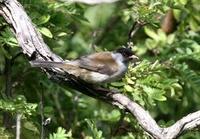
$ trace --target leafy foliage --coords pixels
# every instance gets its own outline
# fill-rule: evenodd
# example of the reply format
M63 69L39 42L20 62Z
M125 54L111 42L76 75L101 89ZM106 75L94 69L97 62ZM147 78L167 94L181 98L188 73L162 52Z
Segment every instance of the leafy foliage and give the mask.
M84 137L87 138L85 139L92 137L90 138L97 139L103 139L102 136L102 131L98 131L98 130L95 124L91 121L87 119L86 118L87 125L88 123L88 129L87 127L86 132L91 132L87 134L91 135L89 136Z
M52 139L68 139L73 138L71 137L72 135L71 131L66 134L66 132L65 134L66 130L60 127L57 129L57 132L52 134L52 136L51 134L49 138Z
M89 53L94 52L94 48L98 50L112 50L126 44L128 39L128 32L133 23L147 21L148 25L138 31L135 35L132 40L134 44L133 50L140 58L140 62L129 67L129 70L125 77L120 81L109 84L108 87L118 90L137 102L150 112L153 117L157 120L162 127L166 127L172 124L177 120L189 113L200 109L199 101L200 97L200 78L199 74L200 64L200 18L199 14L200 10L200 4L199 0L181 0L177 1L171 0L135 0L120 1L116 3L95 5L91 6L78 3L60 2L53 0L22 0L20 1L36 27L43 37L45 41L55 53L66 59L73 59ZM64 88L50 82L47 77L37 70L30 67L27 59L23 56L18 56L20 49L15 38L6 22L1 17L0 20L0 89L1 93L0 108L0 112L10 114L14 120L18 112L22 113L21 124L21 130L22 138L40 138L41 121L40 116L41 111L38 105L40 100L39 95L40 90L39 83L42 82L44 86L44 93L45 107L44 109L45 117L51 117L52 121L48 126L48 138L52 139L61 138L107 138L111 136L114 138L148 138L132 116L127 114L124 120L129 123L127 129L121 134L116 136L111 133L117 129L117 123L120 118L120 111L108 105L83 95L69 88ZM162 23L164 16L170 8L172 10L176 21L176 27L173 33L166 34L162 28ZM5 137L14 137L16 132L12 129L8 131L3 125L3 113L0 117L0 136ZM199 132L195 130L184 135L180 138L199 138ZM12 96L6 96L8 88L11 88L11 92ZM9 62L11 67L8 69Z
M35 110L37 106L37 104L29 103L26 102L26 98L25 97L21 95L17 96L17 98L12 99L8 99L3 93L2 96L3 94L3 98L4 99L0 100L0 109L3 109L4 111L8 111L12 113L14 115L16 115L18 113L22 113L26 114L31 115L35 112L36 112Z

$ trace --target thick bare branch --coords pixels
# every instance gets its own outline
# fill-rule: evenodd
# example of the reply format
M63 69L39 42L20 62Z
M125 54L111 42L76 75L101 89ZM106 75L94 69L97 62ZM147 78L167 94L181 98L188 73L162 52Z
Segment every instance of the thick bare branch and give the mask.
M199 111L189 114L178 121L173 125L167 128L165 128L163 132L165 133L167 138L174 138L178 137L184 133L189 131L195 128L200 125L200 109Z
M162 130L163 129L159 127L155 121L150 115L147 111L146 111L140 106L138 104L131 100L127 97L121 94L115 94L113 95L112 96L113 100L120 103L123 106L127 109L135 116L138 121L140 125L147 133L148 134L152 137L155 138L160 138L164 139L164 135L161 134Z
M44 42L42 38L36 30L32 23L30 19L27 15L20 3L14 0L15 1L9 0L4 0L1 4L0 9L0 13L5 19L12 27L12 30L16 37L18 41L19 46L21 46L24 54L28 55L28 57L30 57L36 52L40 55L40 59L51 60L57 61L61 61L61 58L53 53L51 51L47 45Z
M115 93L108 96L108 92L96 89L92 86L79 79L72 75L70 75L61 69L57 68L45 69L40 68L48 75L49 75L50 79L55 82L70 87L79 91L91 97L99 99L117 106L121 109L125 109L135 116L139 123L146 133L150 135L153 138L165 139L168 138L175 138L179 136L183 133L188 131L200 125L200 111L187 115L189 116L184 117L178 121L170 127L166 128L161 128L156 122L150 115L149 113L136 103L118 92ZM0 0L0 13L4 18L11 26L11 28L17 39L19 45L22 49L24 54L26 54L29 58L33 58L33 55L35 55L34 59L38 60L59 61L63 61L60 57L54 54L45 43L33 25L30 19L25 12L22 6L15 0Z

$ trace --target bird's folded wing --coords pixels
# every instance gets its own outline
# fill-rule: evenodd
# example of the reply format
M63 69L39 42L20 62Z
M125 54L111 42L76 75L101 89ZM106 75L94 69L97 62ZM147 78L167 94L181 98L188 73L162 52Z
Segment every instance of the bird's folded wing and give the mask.
M81 57L80 58L70 62L72 64L88 70L96 72L103 74L109 75L113 75L118 69L117 64L112 58L110 54L110 52L103 52L103 54L102 52L100 56L99 53L93 54L94 55L89 55Z

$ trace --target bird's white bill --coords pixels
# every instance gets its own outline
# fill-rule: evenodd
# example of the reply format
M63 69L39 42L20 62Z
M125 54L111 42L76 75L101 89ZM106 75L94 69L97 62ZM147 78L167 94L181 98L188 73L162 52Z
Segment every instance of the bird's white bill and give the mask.
M132 59L139 59L137 56L133 55L128 58Z

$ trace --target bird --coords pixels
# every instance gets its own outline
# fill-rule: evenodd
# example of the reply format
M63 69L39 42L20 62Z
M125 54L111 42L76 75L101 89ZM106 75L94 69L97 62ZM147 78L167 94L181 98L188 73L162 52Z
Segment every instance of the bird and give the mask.
M54 68L60 68L67 72L68 73L80 78L81 79L87 83L89 83L98 86L109 83L119 80L124 77L125 74L128 69L128 66L131 60L135 59L139 59L130 49L126 48L120 48L113 51L95 53L90 55L81 56L81 57L71 61L63 61L59 62L49 61L40 61L34 60L36 61L30 61L30 62L33 67Z

